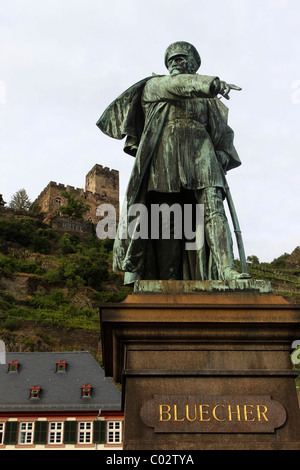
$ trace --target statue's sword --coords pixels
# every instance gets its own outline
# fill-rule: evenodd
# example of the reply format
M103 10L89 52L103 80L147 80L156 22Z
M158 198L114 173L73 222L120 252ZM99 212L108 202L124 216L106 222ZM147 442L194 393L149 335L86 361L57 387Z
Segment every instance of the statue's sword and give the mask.
M235 208L228 184L226 178L224 170L220 162L220 165L223 170L223 175L225 183L225 187L226 197L233 224L233 226L236 237L238 248L241 267L242 273L248 274L248 272L245 254L243 242L242 235L237 216ZM241 90L241 88L234 85L226 85L230 87L226 95L222 94L227 100L231 98L228 96L230 89Z
M226 197L228 205L232 220L234 230L236 238L238 248L241 267L242 273L248 274L248 272L245 253L244 248L241 229L240 228L238 219L233 201L229 187L226 180L225 175L224 176L226 184L225 189L226 193Z

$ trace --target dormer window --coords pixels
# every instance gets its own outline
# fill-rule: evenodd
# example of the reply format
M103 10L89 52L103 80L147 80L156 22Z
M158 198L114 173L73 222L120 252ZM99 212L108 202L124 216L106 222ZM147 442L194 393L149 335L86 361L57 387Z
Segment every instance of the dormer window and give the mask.
M66 372L66 362L63 360L56 362L56 372L61 373Z
M32 387L31 386L30 393L30 398L35 399L39 398L40 396L40 386L36 386L36 385Z
M9 373L12 372L18 372L18 368L19 366L18 361L10 361L9 363L9 367L8 371Z
M91 397L91 392L92 388L91 385L87 384L83 386L82 386L81 390L82 390L81 395L84 399L85 398Z

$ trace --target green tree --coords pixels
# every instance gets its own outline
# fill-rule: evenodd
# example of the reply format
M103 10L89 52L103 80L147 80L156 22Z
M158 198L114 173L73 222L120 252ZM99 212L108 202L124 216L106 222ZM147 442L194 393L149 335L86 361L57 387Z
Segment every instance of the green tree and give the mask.
M1 207L5 206L6 202L3 200L3 196L1 193L0 195L0 207Z
M80 219L82 218L84 214L88 211L90 206L86 204L85 203L83 198L76 198L76 195L71 191L64 191L63 193L62 191L62 196L66 199L67 203L66 206L61 206L59 210L62 214L70 217L74 217Z
M254 255L250 256L248 256L247 259L247 261L256 265L260 264L258 257Z
M34 213L35 214L40 213L41 211L41 209L36 199L31 205L30 208L30 212Z
M285 253L284 254L277 258L273 260L270 264L272 267L273 268L285 268L286 266L286 262L290 256L289 254Z
M24 188L19 190L13 195L9 205L12 208L16 210L29 210L31 205L31 202L27 194L25 189Z

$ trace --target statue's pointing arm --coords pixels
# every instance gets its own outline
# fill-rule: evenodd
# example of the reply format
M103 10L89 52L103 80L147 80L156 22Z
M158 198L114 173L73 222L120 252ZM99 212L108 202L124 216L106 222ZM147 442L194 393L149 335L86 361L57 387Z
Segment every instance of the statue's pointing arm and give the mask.
M240 88L234 85L230 85L222 81L217 77L192 74L180 74L171 76L155 77L147 82L145 89L144 96L145 101L153 101L192 98L212 98L220 94L229 99L228 93L233 89L240 90Z

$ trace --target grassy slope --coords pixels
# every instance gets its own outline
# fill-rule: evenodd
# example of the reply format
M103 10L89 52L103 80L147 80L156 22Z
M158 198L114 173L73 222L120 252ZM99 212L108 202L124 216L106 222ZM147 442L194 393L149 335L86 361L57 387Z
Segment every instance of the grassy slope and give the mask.
M131 290L123 285L123 277L111 271L112 244L110 240L101 241L91 236L83 240L73 235L55 233L37 218L26 215L14 215L2 213L0 217L0 340L11 341L19 350L36 349L36 342L42 349L41 343L52 343L55 329L76 329L99 332L99 302L123 300ZM24 330L24 321L38 324L39 342L31 336L30 339L19 330ZM17 340L12 341L12 335L18 335L22 336L22 345L16 346ZM51 338L47 338L45 326L52 328Z

